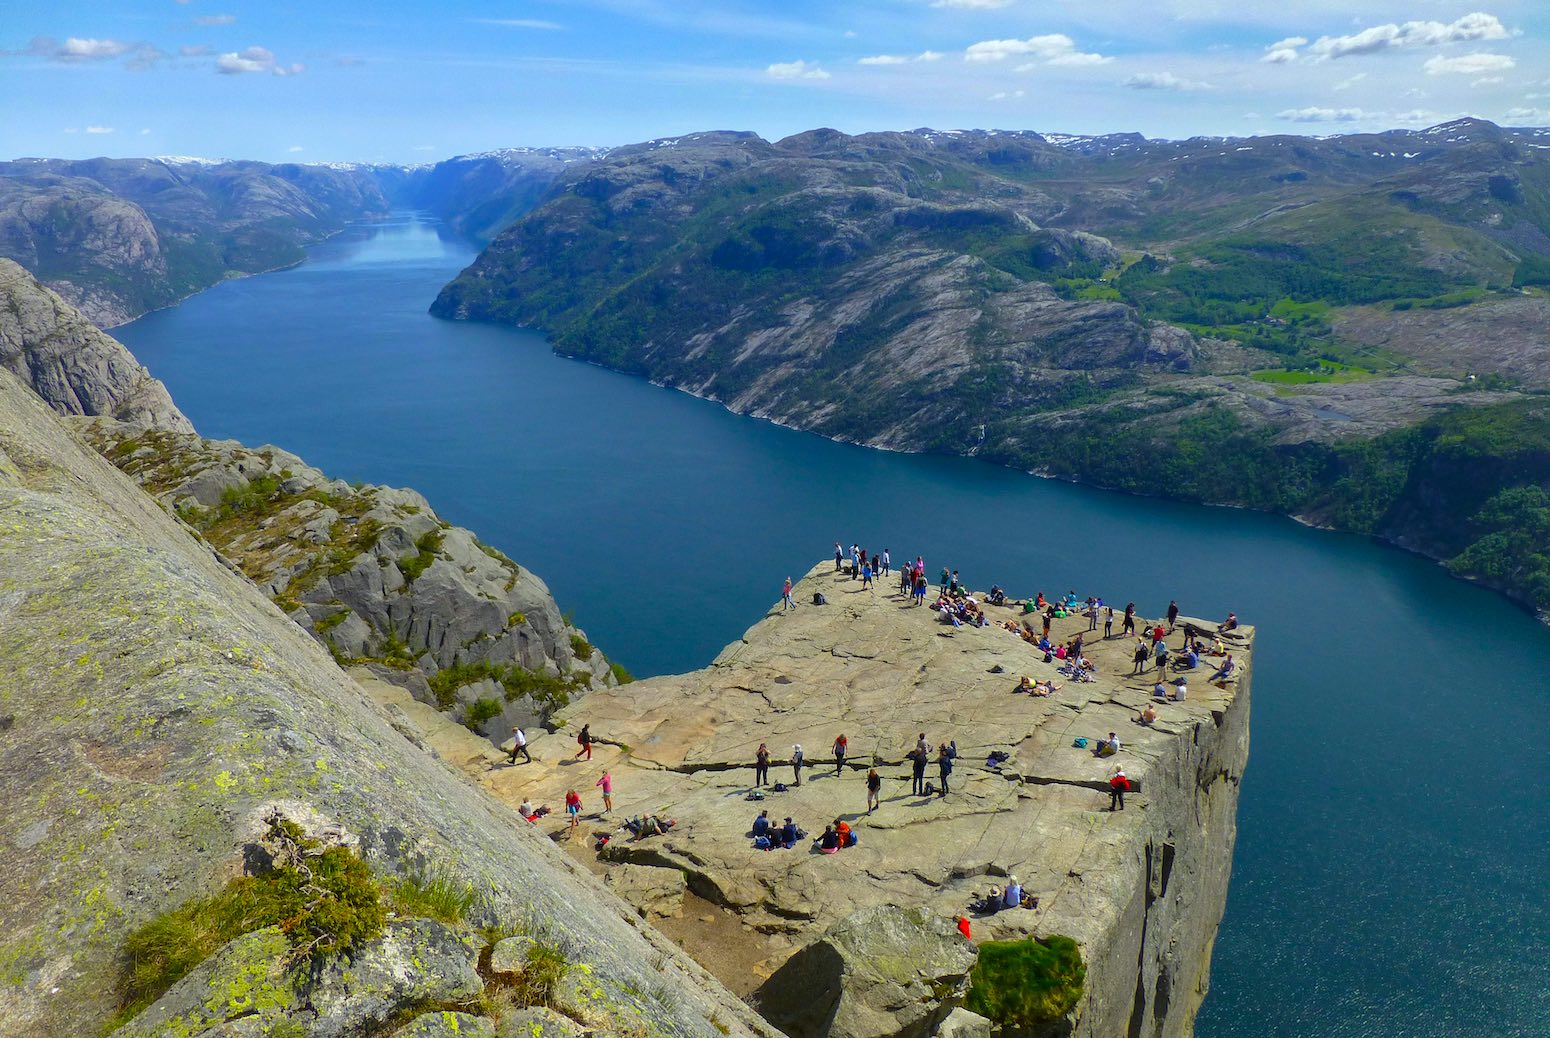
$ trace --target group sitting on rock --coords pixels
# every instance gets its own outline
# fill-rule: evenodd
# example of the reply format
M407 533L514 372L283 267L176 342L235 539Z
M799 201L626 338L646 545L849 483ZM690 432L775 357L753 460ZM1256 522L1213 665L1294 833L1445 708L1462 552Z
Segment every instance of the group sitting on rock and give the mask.
M770 822L767 811L761 811L759 817L755 819L752 829L753 847L758 850L791 849L806 835L789 816L784 819L784 824L778 828Z
M980 915L994 914L1002 911L1019 908L1037 908L1039 899L1026 892L1015 875L1011 875L1005 890L997 886L992 886L986 896L982 897L977 893L972 894L969 904L969 912Z
M833 854L844 848L854 846L859 842L853 830L841 818L836 818L833 823L825 827L824 833L814 840L814 845L822 854Z
M943 621L957 627L965 625L976 627L988 626L988 621L976 600L968 596L958 599L943 595L931 607L940 613Z

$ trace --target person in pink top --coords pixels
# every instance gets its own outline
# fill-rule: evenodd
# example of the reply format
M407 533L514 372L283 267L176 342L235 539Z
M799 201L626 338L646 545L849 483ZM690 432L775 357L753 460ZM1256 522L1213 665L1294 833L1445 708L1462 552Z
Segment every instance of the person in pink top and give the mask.
M604 804L604 814L611 813L612 807L612 798L613 786L610 772L605 771L596 786L601 788Z

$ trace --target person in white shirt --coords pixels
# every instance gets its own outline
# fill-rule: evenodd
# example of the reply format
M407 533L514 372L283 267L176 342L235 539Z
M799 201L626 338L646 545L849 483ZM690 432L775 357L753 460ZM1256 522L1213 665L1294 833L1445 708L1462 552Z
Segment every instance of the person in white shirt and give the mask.
M510 763L515 765L519 752L523 757L526 763L532 763L527 746L527 740L523 731L520 726L513 726L513 744L510 756Z

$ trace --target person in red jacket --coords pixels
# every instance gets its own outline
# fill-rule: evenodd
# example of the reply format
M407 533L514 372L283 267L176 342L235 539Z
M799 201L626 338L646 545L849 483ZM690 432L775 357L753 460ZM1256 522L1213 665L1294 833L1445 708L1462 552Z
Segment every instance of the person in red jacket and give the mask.
M969 920L964 916L959 916L957 920L957 927L959 931L965 939L971 939L971 926Z
M1131 788L1129 781L1122 769L1118 769L1109 782L1111 799L1109 811L1124 810L1124 794Z

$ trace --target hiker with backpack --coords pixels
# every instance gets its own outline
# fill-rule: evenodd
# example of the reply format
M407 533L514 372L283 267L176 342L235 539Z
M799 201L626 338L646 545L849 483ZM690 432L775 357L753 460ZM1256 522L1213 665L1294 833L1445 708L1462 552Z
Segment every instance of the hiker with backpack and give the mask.
M592 758L592 740L589 723L584 725L577 737L577 741L580 748L573 759L580 758L584 755L586 760L590 761Z
M792 596L793 583L791 577L787 576L784 582L782 596L782 611L789 609L795 610L796 604Z

